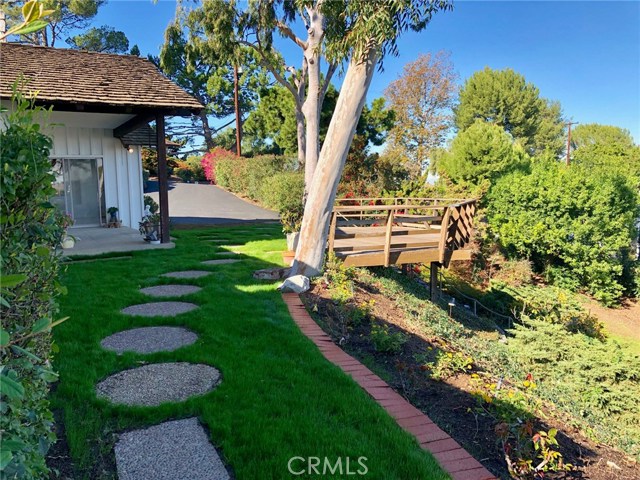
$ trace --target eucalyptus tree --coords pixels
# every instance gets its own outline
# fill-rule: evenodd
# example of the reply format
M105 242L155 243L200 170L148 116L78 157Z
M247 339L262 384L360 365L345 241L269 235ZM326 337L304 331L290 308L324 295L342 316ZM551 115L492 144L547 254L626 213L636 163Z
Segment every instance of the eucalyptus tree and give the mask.
M334 0L250 0L247 4L228 0L205 0L201 6L190 13L190 18L199 25L199 30L205 33L211 50L233 62L241 47L249 48L254 52L262 65L269 71L276 81L290 92L295 102L295 112L298 158L300 164L305 166L305 181L308 186L313 176L318 159L320 144L320 117L324 98L338 64L332 57L327 55L323 45L329 20L325 15L325 10L335 11ZM301 52L301 62L298 68L284 63L283 56L274 46L274 32L297 46ZM305 34L300 36L295 33L301 22L305 28ZM322 58L329 59L325 70L322 66Z
M291 274L316 275L321 271L331 213L341 175L366 99L367 92L376 69L387 54L398 55L397 38L408 29L419 31L423 30L437 11L452 9L452 2L445 0L386 0L382 1L360 0L336 0L322 4L322 11L326 22L324 31L326 56L337 62L346 62L348 66L336 105L319 158L316 170L308 190L298 246Z

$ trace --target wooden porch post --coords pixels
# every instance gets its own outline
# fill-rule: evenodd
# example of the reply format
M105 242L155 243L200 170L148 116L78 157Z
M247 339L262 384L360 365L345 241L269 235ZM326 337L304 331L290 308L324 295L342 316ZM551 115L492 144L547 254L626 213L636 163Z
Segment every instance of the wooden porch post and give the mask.
M156 134L158 166L159 200L161 223L161 243L166 243L170 242L169 225L168 186L167 157L166 151L165 128L165 120L163 114L159 113L156 116Z

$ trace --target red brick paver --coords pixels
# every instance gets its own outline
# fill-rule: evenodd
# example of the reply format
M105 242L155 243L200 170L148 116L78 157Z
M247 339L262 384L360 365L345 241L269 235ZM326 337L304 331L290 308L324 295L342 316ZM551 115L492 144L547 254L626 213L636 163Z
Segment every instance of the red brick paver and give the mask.
M444 470L448 472L454 480L496 480L494 476L444 431L439 428L429 417L413 406L397 393L385 382L354 358L335 345L331 339L310 317L298 295L293 293L284 293L283 298L293 319L305 335L313 341L326 358L347 373L395 419L401 427L414 436L422 448L432 453Z

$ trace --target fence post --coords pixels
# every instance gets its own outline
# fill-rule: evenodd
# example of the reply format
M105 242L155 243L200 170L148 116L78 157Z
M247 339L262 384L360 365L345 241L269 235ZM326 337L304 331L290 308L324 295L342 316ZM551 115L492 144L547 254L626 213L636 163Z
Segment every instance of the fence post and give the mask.
M473 312L474 316L477 316L477 300L474 299L473 304Z

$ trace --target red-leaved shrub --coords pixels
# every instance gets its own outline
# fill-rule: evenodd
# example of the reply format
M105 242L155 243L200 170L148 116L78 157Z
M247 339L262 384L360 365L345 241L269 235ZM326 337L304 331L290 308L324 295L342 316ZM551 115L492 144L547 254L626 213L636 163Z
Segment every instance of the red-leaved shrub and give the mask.
M202 166L204 170L205 176L208 181L213 184L216 184L216 163L219 159L223 158L236 157L235 153L224 149L220 147L215 147L208 152L204 155L201 161Z

